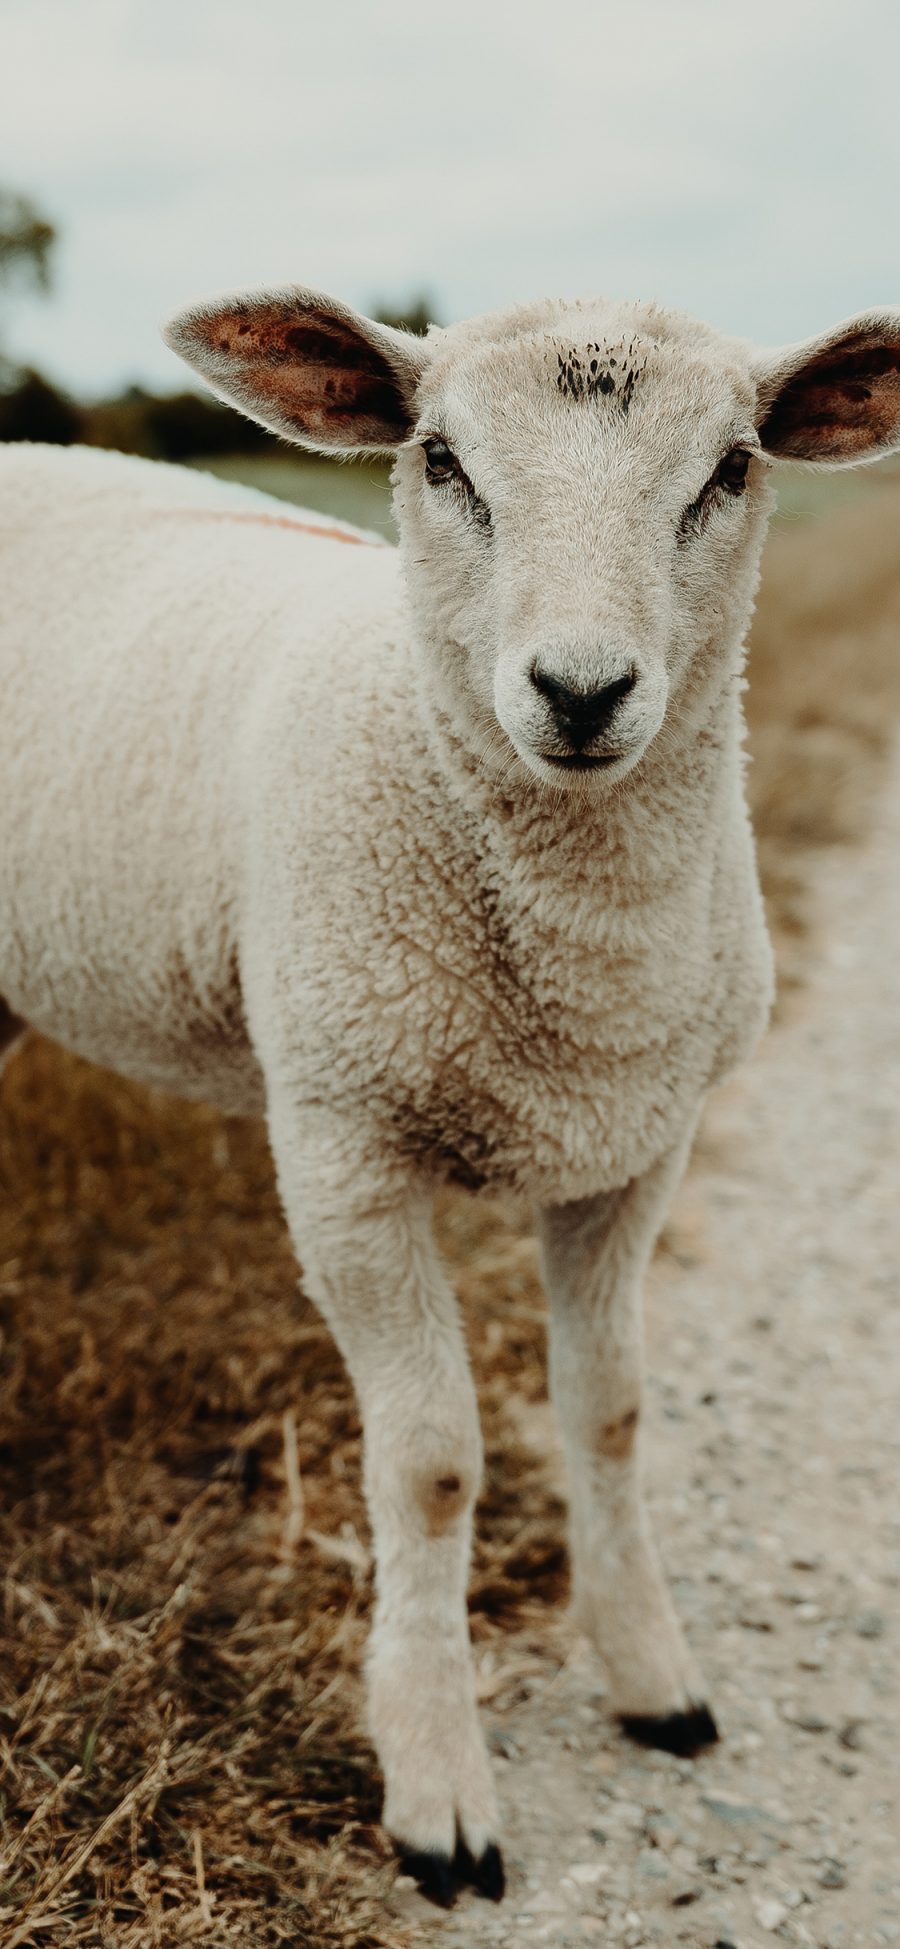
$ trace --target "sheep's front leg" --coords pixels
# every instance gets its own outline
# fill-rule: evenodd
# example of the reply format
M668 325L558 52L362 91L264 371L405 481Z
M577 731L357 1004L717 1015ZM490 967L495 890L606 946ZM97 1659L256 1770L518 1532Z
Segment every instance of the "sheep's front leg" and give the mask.
M335 1121L301 1117L273 1103L269 1120L284 1200L308 1291L322 1311L345 1357L359 1399L364 1431L364 1476L376 1558L376 1600L368 1663L370 1726L385 1778L384 1821L406 1866L432 1898L449 1906L462 1879L496 1900L504 1891L493 1784L477 1711L466 1607L473 1507L481 1476L482 1450L476 1399L454 1297L440 1266L431 1232L430 1200L421 1186Z
M718 1736L658 1562L642 1494L639 1465L639 1430L643 1350L641 1282L687 1147L682 1148L620 1191L543 1211L540 1226L550 1310L550 1387L567 1447L570 1477L573 1578L576 1615L597 1646L609 1674L613 1707L630 1733L644 1743L687 1754Z

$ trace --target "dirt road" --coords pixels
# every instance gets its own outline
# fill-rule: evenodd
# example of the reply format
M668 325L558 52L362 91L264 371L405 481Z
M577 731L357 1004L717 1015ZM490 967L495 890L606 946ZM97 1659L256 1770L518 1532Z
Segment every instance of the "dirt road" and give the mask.
M457 1949L477 1944L675 1944L762 1949L770 1940L833 1949L900 1943L900 1722L897 1678L900 1575L900 765L896 766L866 849L823 857L815 883L824 936L814 978L747 1070L713 1104L648 1297L650 1354L648 1467L658 1535L682 1614L704 1666L723 1735L720 1745L694 1764L632 1749L605 1718L600 1669L551 1617L540 1639L506 1641L498 1667L481 1672L503 1808L510 1890L499 1910L469 1897L443 1918L400 1884L395 1912L422 1940ZM543 1410L532 1409L530 1435L540 1445L554 1439Z

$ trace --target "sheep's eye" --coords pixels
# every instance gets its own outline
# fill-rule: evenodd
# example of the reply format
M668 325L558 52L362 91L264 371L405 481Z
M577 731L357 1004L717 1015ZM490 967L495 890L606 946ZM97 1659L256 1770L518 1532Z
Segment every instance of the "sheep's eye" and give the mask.
M426 478L432 482L446 481L461 471L457 459L443 440L432 438L422 442L426 466Z
M745 488L750 460L750 454L747 449L736 447L723 457L713 478L714 484L720 486L734 496L740 495Z
M462 506L466 507L473 521L482 529L490 531L492 526L490 510L477 494L473 485L461 466L459 461L444 441L436 437L430 437L421 442L425 460L425 480L432 485L453 481Z
M745 489L751 456L750 451L743 447L736 447L725 454L695 501L683 513L679 529L679 539L685 542L703 530L709 515L719 489L733 497L739 497Z

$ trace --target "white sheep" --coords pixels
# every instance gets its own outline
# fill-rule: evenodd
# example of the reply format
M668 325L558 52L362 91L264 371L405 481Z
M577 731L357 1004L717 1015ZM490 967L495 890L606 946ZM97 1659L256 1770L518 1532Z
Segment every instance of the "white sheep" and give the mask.
M178 318L168 339L220 394L275 431L323 451L393 450L401 549L186 472L93 452L6 448L0 458L3 839L0 880L0 1044L27 1022L110 1068L235 1111L267 1113L282 1195L306 1282L342 1349L360 1399L378 1586L369 1662L371 1728L385 1779L385 1824L427 1893L448 1904L462 1880L497 1898L503 1886L495 1795L476 1709L465 1600L472 1514L482 1463L476 1403L455 1302L431 1238L430 1199L440 1178L516 1187L538 1206L551 1319L551 1379L571 1465L573 1571L579 1613L607 1664L613 1706L636 1737L685 1753L717 1734L657 1563L639 1485L640 1281L706 1091L760 1036L772 978L743 789L741 670L770 494L769 457L848 464L900 444L900 312L866 315L803 347L763 354L656 306L544 302L412 338L302 289L207 304Z

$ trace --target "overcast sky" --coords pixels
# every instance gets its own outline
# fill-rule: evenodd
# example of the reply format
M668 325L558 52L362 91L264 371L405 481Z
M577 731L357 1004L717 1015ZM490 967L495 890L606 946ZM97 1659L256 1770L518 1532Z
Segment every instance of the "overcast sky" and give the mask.
M309 282L364 306L426 290L443 320L543 293L657 296L768 343L800 337L874 302L899 302L900 10L896 0L487 0L39 0L2 0L0 59L4 73L0 181L33 194L61 228L55 292L47 302L17 302L0 324L11 347L81 392L98 393L132 379L174 387L184 371L158 339L159 321L186 299L273 282Z

